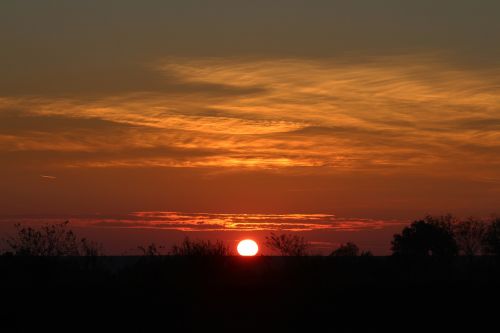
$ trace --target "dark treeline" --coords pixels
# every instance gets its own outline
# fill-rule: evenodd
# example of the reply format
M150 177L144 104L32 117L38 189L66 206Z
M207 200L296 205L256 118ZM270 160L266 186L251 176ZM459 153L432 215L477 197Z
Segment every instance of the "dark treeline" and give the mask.
M429 255L440 256L454 256L459 254L468 256L481 255L496 255L500 254L500 218L494 218L487 221L470 218L465 220L459 220L450 215L438 217L428 216L421 220L415 221L408 227L404 228L401 234L395 235L392 244L392 250L394 255L417 256L425 256Z
M98 331L171 332L229 331L246 332L264 331L287 332L317 332L328 326L330 332L448 332L460 328L473 332L493 331L488 327L497 325L496 303L500 296L500 264L497 256L458 256L452 257L428 256L424 258L393 256L383 257L361 256L267 256L248 257L224 256L155 256L124 257L60 257L0 256L0 293L3 304L9 305L0 315L0 324L8 332L33 332L42 327L51 331L71 331L75 327L90 332Z
M394 235L391 245L392 254L396 256L414 256L418 257L429 256L455 256L500 255L500 218L492 218L487 220L470 218L463 220L458 219L451 215L444 216L427 216L420 220L415 221L403 229L401 233ZM30 256L98 256L105 255L102 245L84 238L78 238L74 232L68 228L69 221L59 224L47 225L37 228L16 224L16 233L3 239L3 255ZM152 243L148 245L136 247L139 253L148 256L170 255L177 256L226 256L235 254L223 241L195 240L187 238L180 244L169 247ZM281 256L306 256L310 254L311 245L305 238L295 234L277 233L271 232L264 244L270 251ZM331 251L330 256L373 256L370 250L361 250L354 242L348 242Z
M186 239L181 243L168 248L151 244L140 248L141 256L103 256L99 245L77 237L65 223L35 229L18 225L17 232L6 239L9 254L0 256L0 294L5 310L0 311L0 332L65 331L82 330L86 331L183 332L217 331L246 332L368 332L448 332L460 329L475 332L493 331L498 326L496 304L500 298L500 257L492 254L498 254L499 220L477 221L471 219L460 221L450 216L423 218L404 228L392 241L393 256L377 257L349 242L337 248L328 256L309 256L310 243L296 234L269 234L265 245L281 256L235 257L225 243Z

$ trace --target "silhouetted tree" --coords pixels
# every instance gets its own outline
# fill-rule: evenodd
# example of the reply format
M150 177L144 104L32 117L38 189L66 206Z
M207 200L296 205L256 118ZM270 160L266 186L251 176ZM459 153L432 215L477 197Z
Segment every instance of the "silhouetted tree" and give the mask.
M104 252L102 244L89 240L83 237L80 241L79 254L83 256L87 256L91 257L100 256L104 254Z
M341 244L339 248L335 249L330 255L331 256L358 256L360 251L358 246L355 244L351 242L347 242L346 244Z
M481 254L484 247L485 237L487 233L488 227L484 221L471 218L467 219L467 220L458 222L454 224L453 229L454 236L458 246L460 253L470 256Z
M355 243L351 242L347 242L346 244L342 244L336 249L331 252L330 256L344 256L348 257L357 256L369 257L373 255L371 251L361 251L357 245Z
M16 232L15 236L9 236L5 241L8 247L8 251L14 255L29 256L80 256L78 255L93 256L100 255L102 251L101 247L96 243L89 241L84 238L79 240L73 231L67 228L69 221L58 224L44 225L37 229L32 227L26 227L19 224L15 224Z
M484 253L492 255L500 255L500 218L496 218L491 221L488 227L484 239Z
M225 243L221 241L217 241L214 243L208 240L190 240L187 236L180 245L174 245L171 251L171 255L178 256L224 256L231 255L231 252L229 248Z
M392 243L392 250L394 255L421 256L452 256L458 254L458 246L453 233L453 222L456 220L450 215L438 217L427 216L422 220L413 222L410 226L404 228L401 234L395 234Z
M157 256L162 255L161 251L166 247L162 246L158 246L154 243L152 243L146 246L138 246L138 248L141 252L142 255L147 256Z
M310 245L304 238L297 235L287 234L282 234L278 235L273 232L271 232L270 236L266 237L265 246L273 250L279 252L283 256L303 256L307 255L307 251Z

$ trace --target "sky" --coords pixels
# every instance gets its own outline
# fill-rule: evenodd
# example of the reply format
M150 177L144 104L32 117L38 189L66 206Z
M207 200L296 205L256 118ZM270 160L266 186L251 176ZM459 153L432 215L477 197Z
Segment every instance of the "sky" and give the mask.
M367 0L339 1L299 0L253 1L23 1L5 0L0 3L0 224L0 233L7 232L14 221L27 222L70 219L84 232L109 243L124 239L112 248L124 250L136 242L177 240L186 235L237 240L245 235L259 238L271 230L298 232L318 243L334 246L352 238L383 253L397 227L428 214L454 213L459 216L485 216L498 212L500 195L500 2L496 1L371 1ZM338 226L349 221L352 226L340 232ZM234 226L234 219L247 224Z

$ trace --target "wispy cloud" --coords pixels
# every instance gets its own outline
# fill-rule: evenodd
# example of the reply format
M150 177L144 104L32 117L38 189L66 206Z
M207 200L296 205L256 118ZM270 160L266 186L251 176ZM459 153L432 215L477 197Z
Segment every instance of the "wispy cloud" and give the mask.
M377 230L392 226L405 225L408 221L367 219L359 218L343 218L328 214L234 214L212 213L193 213L157 211L149 212L136 212L125 215L93 216L75 216L70 219L72 224L78 227L144 229L158 229L188 232L253 231L280 231L295 232L328 230L333 231L356 231ZM48 217L44 218L38 217L29 217L14 219L10 216L9 220L31 224L62 221L62 218Z
M321 167L339 169L387 169L403 167L429 171L460 163L461 167L482 165L490 177L495 176L493 169L500 165L500 130L498 126L500 98L499 72L454 68L435 55L413 55L344 62L333 59L310 59L172 58L156 63L156 71L170 80L167 85L178 87L164 92L139 92L105 96L93 99L32 97L3 97L0 101L0 110L25 109L20 116L26 119L50 119L50 130L42 120L32 121L32 127L21 126L15 131L0 128L0 145L11 151L51 151L74 152L59 166L80 167L139 167L144 166L258 168ZM141 150L157 153L145 156L135 153Z

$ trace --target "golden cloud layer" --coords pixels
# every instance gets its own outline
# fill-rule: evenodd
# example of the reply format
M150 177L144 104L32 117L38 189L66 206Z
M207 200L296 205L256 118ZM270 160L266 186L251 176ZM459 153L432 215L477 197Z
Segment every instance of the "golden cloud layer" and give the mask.
M172 230L187 232L244 231L278 231L297 232L321 230L340 231L357 231L378 230L393 226L405 226L408 221L382 220L351 218L340 218L330 214L231 214L209 213L192 213L152 211L150 212L138 212L122 215L91 217L80 216L71 218L72 225L82 227L152 229ZM21 218L9 218L9 221L32 225L48 223L56 223L61 219L49 218Z
M88 98L80 96L54 97L47 96L1 97L0 102L0 116L8 120L0 129L0 147L6 152L28 152L39 151L68 153L67 158L58 156L57 165L72 167L139 167L144 166L258 168L319 167L342 169L386 169L402 167L429 171L453 164L455 171L467 166L481 170L482 177L498 179L500 160L500 73L454 68L433 56L401 56L349 62L326 59L168 59L155 64L158 74L184 88L173 91L128 93Z

